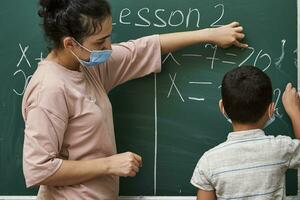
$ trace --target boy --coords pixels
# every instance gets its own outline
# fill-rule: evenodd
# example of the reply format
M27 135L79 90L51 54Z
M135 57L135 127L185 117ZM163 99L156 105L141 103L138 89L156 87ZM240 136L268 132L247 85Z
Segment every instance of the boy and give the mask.
M232 124L234 132L229 133L227 141L204 153L197 165L194 171L191 183L199 189L197 195L198 200L232 199L245 200L281 200L285 198L285 173L288 168L300 168L300 143L298 139L300 138L300 103L299 96L291 84L288 84L282 98L285 109L291 119L297 140L286 136L266 136L262 129L274 121L274 104L272 101L272 87L270 78L258 68L251 66L244 66L234 69L225 74L222 83L222 99L219 103L220 110L223 114Z

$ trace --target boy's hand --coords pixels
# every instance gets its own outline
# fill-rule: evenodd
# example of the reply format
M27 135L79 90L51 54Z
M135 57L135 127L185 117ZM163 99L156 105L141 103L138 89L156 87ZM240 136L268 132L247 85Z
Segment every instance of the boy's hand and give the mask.
M249 46L246 44L244 44L240 42L245 36L245 35L243 32L243 27L237 22L231 22L233 23L216 28L212 28L210 29L211 35L211 42L222 48L227 48L233 45L234 45L240 48L246 48Z
M294 119L296 117L300 117L300 99L299 95L297 91L292 85L291 83L288 83L282 97L282 101L285 109L288 114L289 115L291 119Z

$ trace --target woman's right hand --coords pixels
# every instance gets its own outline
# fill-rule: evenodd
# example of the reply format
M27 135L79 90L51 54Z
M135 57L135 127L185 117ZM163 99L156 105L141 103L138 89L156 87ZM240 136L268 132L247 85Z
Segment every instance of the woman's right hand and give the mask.
M232 22L232 23L216 28L209 28L210 34L209 34L211 38L210 41L218 46L222 48L227 48L233 45L240 48L247 48L248 46L247 44L241 43L241 40L244 39L245 35L243 32L244 30L242 26L237 22Z
M108 163L108 173L116 176L127 177L134 177L139 171L139 169L142 165L142 158L138 155L134 153L130 152L126 152L126 153L117 154L109 157L107 159Z

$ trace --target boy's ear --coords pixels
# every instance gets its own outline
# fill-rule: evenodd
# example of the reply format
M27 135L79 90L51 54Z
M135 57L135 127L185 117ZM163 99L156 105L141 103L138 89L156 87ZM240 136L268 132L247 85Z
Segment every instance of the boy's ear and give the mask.
M225 110L224 109L223 101L221 98L219 101L219 106L220 112L224 114Z
M275 111L275 103L273 102L269 105L268 110L268 114L269 118L272 116Z

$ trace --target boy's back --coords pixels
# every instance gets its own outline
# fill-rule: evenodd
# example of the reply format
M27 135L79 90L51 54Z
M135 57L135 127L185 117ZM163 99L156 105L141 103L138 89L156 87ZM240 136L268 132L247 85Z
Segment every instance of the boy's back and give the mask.
M285 173L288 168L296 168L300 167L300 145L299 140L293 140L289 137L285 136L266 136L263 130L259 129L245 131L233 132L228 135L227 141L206 152L199 161L195 169L191 182L195 186L206 191L216 191L216 195L218 199L230 199L271 200L284 199L285 195Z
M266 136L262 129L268 126L276 119L274 114L275 104L272 100L273 93L271 80L264 72L253 66L240 66L226 73L222 81L222 85L221 90L222 98L219 103L220 110L228 122L232 123L233 132L228 135L227 141L210 150L203 155L195 168L191 183L199 189L197 194L198 200L230 199L235 200L280 200L285 199L285 173L288 168L300 168L300 141L286 136ZM295 133L297 138L300 138L300 99L295 89L289 83L283 95L283 103L287 112L291 119Z

